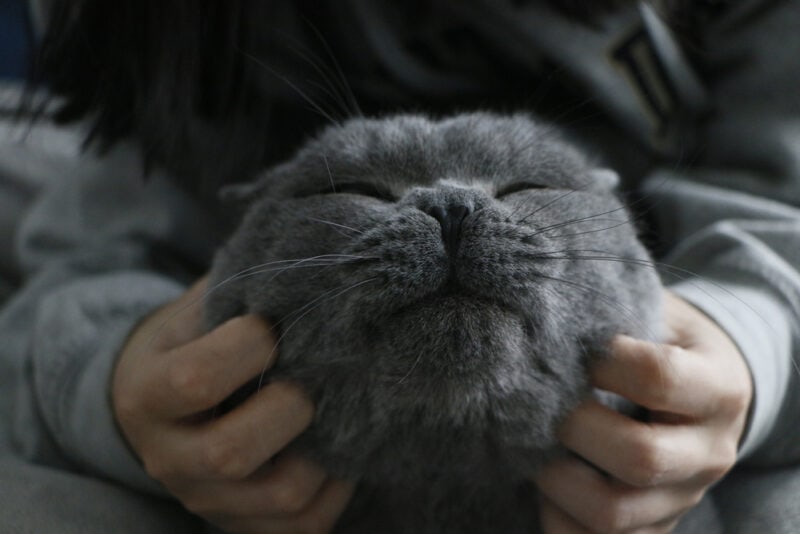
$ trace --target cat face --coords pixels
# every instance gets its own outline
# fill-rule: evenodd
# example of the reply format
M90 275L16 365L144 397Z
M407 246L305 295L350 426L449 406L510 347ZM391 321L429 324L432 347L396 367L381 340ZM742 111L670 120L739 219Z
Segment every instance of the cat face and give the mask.
M301 150L294 159L266 174L261 181L239 192L250 199L250 207L238 231L216 257L213 279L225 282L212 295L208 307L212 325L243 311L264 314L280 329L278 376L304 383L317 402L317 419L309 438L325 461L347 474L382 473L422 455L440 466L456 458L470 466L496 464L499 457L534 467L544 452L555 445L554 427L586 390L586 364L619 332L650 338L658 315L658 284L624 209L613 194L614 173L591 168L582 154L549 129L524 116L503 117L473 113L442 121L413 116L353 121L328 130Z

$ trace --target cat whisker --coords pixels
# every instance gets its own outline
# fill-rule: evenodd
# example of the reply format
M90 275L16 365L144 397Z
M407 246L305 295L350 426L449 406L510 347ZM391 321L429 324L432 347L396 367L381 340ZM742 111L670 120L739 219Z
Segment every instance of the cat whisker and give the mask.
M398 380L395 384L397 386L401 385L413 372L416 368L420 362L423 356L423 352L420 352L414 361L412 365L405 375Z
M612 225L574 233L566 234L550 235L546 236L552 239L557 239L570 237L574 237L611 230L616 228L635 223L632 219L621 220L608 218L598 218L591 221L592 222L597 222L601 221L612 222L616 223ZM589 222L587 221L580 221L573 224L578 224L581 222Z
M199 296L173 312L161 323L150 336L143 349L151 348L158 337L165 328L180 315L190 308L206 301L214 292L235 281L262 274L276 272L276 276L288 269L306 267L329 267L379 259L378 257L341 254L329 254L299 259L278 260L252 266L234 274L208 288Z
M363 234L364 231L348 226L335 222L308 216L306 219L315 222L332 226L333 227L342 229L350 231L359 234ZM341 234L350 237L343 233Z
M542 273L532 271L531 274L539 278L548 280L567 285L592 294L619 310L632 320L632 324L637 324L642 327L642 331L647 333L649 339L656 343L661 341L659 337L638 316L635 312L611 296L594 288L569 280L564 279L559 277L546 275Z
M332 102L332 106L336 106L343 109L336 115L341 117L344 121L353 114L346 108L347 104L341 99L343 98L330 88L322 83L312 80L306 79L305 82L310 86L315 88Z
M327 170L328 175L331 186L331 190L333 193L337 193L336 188L332 173L329 164L328 160L325 154L322 154L322 158Z
M293 327L304 317L316 309L326 301L331 300L368 283L378 280L377 276L345 286L339 286L324 292L315 298L273 325L273 329L277 328L287 320L295 316L292 321L281 333L274 345L272 350L265 360L265 364L259 376L257 391L262 388L264 378L268 370L268 365L281 342ZM334 295L330 294L337 291Z
M334 107L338 108L340 117L346 118L363 115L354 94L334 54L323 35L309 19L302 17L304 22L313 32L332 63L333 69L307 45L300 42L293 36L285 32L278 32L282 35L288 49L312 68L319 77L320 81L306 80L309 85L316 88L329 98Z
M581 191L581 189L572 189L539 207L536 208L533 212L529 213L517 221L520 224L524 223L531 217L554 204L559 201L577 192ZM512 217L517 212L512 212Z
M761 322L767 328L774 332L774 327L755 309L731 290L695 272L666 263L649 260L616 256L601 250L587 249L565 249L557 251L540 252L529 256L530 258L572 261L580 260L585 261L597 261L616 262L650 268L662 275L668 275L682 282L686 282L692 285L715 302L721 304L720 300L704 287L693 282L693 279L699 279L725 294L733 298L753 313ZM800 364L793 363L795 369L800 376ZM597 255L574 255L570 253L594 253ZM562 256L556 256L552 254L569 254Z
M321 58L318 58L319 63L328 74L327 80L338 83L338 87L341 93L336 92L343 97L343 108L352 115L362 117L363 113L358 103L354 93L336 57L327 40L317 26L307 18L303 17L304 21L312 30L328 56L333 66L333 73L329 72L331 70ZM350 108L348 109L346 104L350 104ZM337 84L331 84L335 87Z
M531 236L539 235L552 230L579 223L594 220L600 217L614 213L627 210L623 205L617 208L603 212L591 215L568 220L564 221L540 228L536 228L535 232Z
M242 276L238 277L237 280L262 274L275 273L267 280L267 284L273 282L277 277L286 272L291 270L303 268L320 268L323 270L336 266L346 265L380 259L379 257L373 256L360 256L353 259L348 259L336 261L332 260L328 261L306 261L300 262L279 268L269 269L254 271Z
M232 281L256 275L274 272L281 273L294 268L319 267L325 267L333 265L338 265L357 262L372 259L376 259L374 257L342 254L326 254L300 259L280 260L252 266L237 273L220 282L208 290L206 296L217 289L222 285L229 283ZM284 266L273 268L269 268L277 264L281 264Z

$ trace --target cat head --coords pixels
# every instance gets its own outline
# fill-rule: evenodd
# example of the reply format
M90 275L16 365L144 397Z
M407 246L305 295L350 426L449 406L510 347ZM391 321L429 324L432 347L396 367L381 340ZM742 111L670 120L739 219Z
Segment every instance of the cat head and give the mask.
M528 462L555 444L555 426L586 390L586 366L617 332L651 338L658 314L658 283L625 209L614 194L616 174L596 167L554 130L522 114L508 117L477 113L436 121L422 116L358 119L330 128L302 148L292 160L266 173L261 180L228 193L250 205L240 227L216 258L213 278L221 284L208 303L211 324L241 312L265 314L280 330L278 374L305 383L318 403L316 434L329 450L395 458L438 449L444 458L459 454L473 466L492 452Z

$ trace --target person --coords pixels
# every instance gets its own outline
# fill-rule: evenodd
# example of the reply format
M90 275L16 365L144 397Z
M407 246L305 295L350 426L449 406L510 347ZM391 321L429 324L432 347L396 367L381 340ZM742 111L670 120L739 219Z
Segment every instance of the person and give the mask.
M126 1L53 1L40 58L45 81L61 100L54 120L77 123L100 155L88 155L46 184L17 227L15 252L24 279L0 312L3 420L3 523L21 531L192 532L201 527L194 515L231 532L323 532L331 529L355 488L352 482L332 479L318 465L281 451L312 421L314 405L292 384L270 383L242 405L217 418L205 414L262 369L275 341L263 319L245 315L205 333L198 303L207 287L203 275L228 224L212 195L223 182L241 181L285 156L330 116L422 108L436 114L477 107L528 109L564 125L620 172L648 221L666 285L665 323L668 334L662 343L617 337L609 360L592 371L593 384L628 398L649 410L645 421L630 419L588 399L564 423L558 437L574 454L550 464L536 477L545 532L800 531L800 441L795 423L800 413L800 255L799 102L793 91L800 73L792 69L798 2L592 2L386 2ZM24 506L45 487L51 497Z

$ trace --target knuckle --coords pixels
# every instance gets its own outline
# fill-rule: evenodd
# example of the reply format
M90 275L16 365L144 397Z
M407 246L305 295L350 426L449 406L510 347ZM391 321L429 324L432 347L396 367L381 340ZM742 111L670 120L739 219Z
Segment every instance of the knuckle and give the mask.
M629 503L626 499L617 496L612 498L602 507L597 515L599 531L609 534L616 534L626 532L630 529L635 526L635 515Z
M720 446L713 456L713 460L701 473L702 480L710 484L723 478L732 468L735 464L737 459L737 451L735 446Z
M638 380L647 391L647 395L656 406L650 408L663 406L667 404L676 384L676 380L673 371L672 361L676 358L680 348L668 345L663 345L644 352L640 355L639 375Z
M295 515L302 511L308 503L310 496L305 494L301 487L295 484L287 483L274 484L269 487L266 498L274 512L287 515Z
M286 404L287 408L293 413L295 418L302 421L307 425L311 423L314 417L315 407L301 387L288 382L279 381L271 384L271 386Z
M191 359L178 357L173 360L169 366L168 373L169 385L173 394L178 399L193 406L209 406L214 404L210 389L210 378L204 368Z
M701 491L696 491L690 495L687 504L681 512L681 516L688 512L695 507L700 504L705 495L705 490Z
M245 478L250 474L249 469L242 450L232 439L209 438L203 449L203 461L206 471L213 476L219 478L229 480L239 480Z
M638 433L631 452L631 460L628 465L630 469L626 481L634 486L645 488L657 486L665 477L669 470L669 456L665 447L661 444L657 433L651 430L646 430Z
M653 351L650 359L650 363L652 375L652 385L657 387L661 392L670 392L677 384L677 378L674 371L675 362L683 357L684 349L680 347L672 345L662 345Z
M752 396L752 387L747 376L739 381L733 381L722 394L722 402L727 412L733 416L737 416L741 414L746 413L749 408Z
M263 318L257 315L252 314L235 317L228 322L237 329L245 330L253 335L258 342L263 346L267 348L272 348L275 344L274 334L271 326L267 324Z

